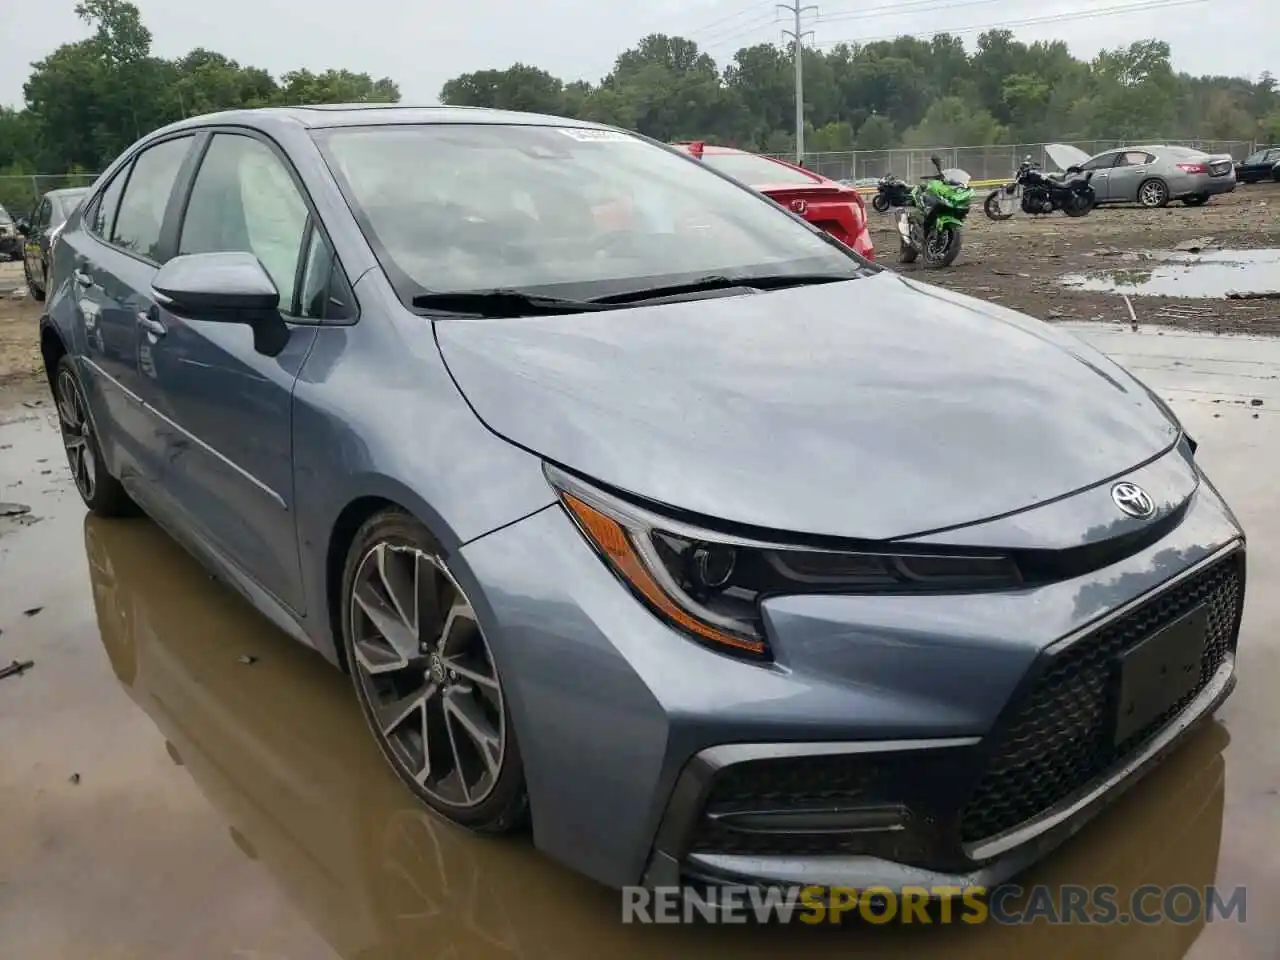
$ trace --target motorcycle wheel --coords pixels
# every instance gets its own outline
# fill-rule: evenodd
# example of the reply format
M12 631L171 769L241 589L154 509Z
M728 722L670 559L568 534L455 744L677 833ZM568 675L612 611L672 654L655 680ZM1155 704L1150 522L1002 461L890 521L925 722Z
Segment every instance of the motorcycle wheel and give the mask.
M882 214L887 212L890 206L888 198L882 194L877 194L872 201L872 206L875 211Z
M960 251L961 241L959 228L948 226L932 231L926 239L925 248L925 260L927 268L936 269L948 267L956 260Z
M1081 217L1090 213L1094 207L1095 203L1095 196L1092 193L1088 194L1078 194L1074 195L1071 202L1063 208L1065 215L1072 217Z
M1005 191L998 189L989 194L984 203L984 212L988 218L994 221L1003 221L1012 218L1013 214L1012 209L1006 213L1001 201L1001 194Z
M900 241L899 258L899 262L906 264L914 263L917 259L919 254L918 250L904 241Z

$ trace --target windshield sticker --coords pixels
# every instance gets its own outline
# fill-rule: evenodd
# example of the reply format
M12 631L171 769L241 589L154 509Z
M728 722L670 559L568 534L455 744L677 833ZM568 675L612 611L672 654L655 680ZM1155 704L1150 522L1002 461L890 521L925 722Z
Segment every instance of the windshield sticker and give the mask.
M557 128L563 134L580 142L616 142L635 143L639 142L636 138L624 133L615 131L578 128Z

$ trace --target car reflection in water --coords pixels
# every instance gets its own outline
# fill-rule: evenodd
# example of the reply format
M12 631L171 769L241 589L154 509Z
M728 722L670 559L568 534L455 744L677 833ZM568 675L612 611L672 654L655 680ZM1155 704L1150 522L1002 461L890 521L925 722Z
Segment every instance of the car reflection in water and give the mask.
M393 778L359 722L355 698L343 676L269 625L229 590L215 582L155 526L87 517L85 540L102 642L118 679L161 731L167 749L226 821L233 843L263 866L336 953L343 958L452 957L474 960L490 957L701 957L723 951L736 957L773 957L802 938L808 956L968 958L1036 957L1040 960L1182 957L1205 928L1203 924L1105 927L889 926L852 929L621 926L617 895L551 863L522 838L481 839L434 818ZM1206 886L1215 880L1223 817L1225 728L1215 722L1021 882L1118 886L1121 901L1142 884ZM182 883L181 866L173 865L174 882Z

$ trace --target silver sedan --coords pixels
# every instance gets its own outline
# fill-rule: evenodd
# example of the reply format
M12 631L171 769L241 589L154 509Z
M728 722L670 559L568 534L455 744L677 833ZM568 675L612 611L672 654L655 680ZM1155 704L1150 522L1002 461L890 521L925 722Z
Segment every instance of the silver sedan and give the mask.
M1129 146L1106 151L1090 157L1077 148L1063 144L1053 144L1045 147L1049 157L1063 169L1074 168L1094 172L1091 182L1099 203L1134 202L1150 208L1162 207L1172 200L1180 200L1188 206L1201 206L1213 195L1231 192L1237 186L1233 158L1227 154L1208 154L1193 148L1165 145Z

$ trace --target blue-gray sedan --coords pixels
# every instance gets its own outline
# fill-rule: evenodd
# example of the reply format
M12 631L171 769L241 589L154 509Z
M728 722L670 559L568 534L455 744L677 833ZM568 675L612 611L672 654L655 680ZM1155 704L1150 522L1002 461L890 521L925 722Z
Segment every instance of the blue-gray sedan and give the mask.
M358 106L236 112L191 119L144 137L103 174L56 240L40 340L76 485L96 514L144 510L283 629L349 673L372 733L398 777L438 814L482 832L507 831L529 820L538 847L602 882L996 883L1040 857L1173 749L1231 691L1245 573L1242 529L1195 461L1195 445L1163 402L1122 369L1061 331L1014 312L879 270L789 211L670 148L613 128L554 118L471 109Z

